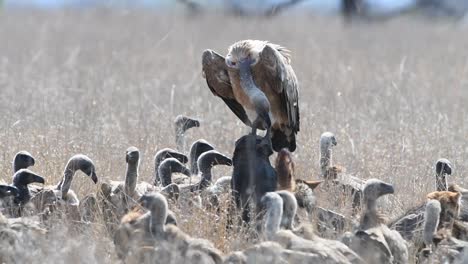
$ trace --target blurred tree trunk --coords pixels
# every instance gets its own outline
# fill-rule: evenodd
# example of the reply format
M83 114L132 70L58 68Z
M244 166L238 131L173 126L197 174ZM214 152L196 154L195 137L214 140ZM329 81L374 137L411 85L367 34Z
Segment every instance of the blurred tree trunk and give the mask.
M203 11L201 5L195 2L196 1L188 0L175 0L187 7L188 10L190 15L198 15Z

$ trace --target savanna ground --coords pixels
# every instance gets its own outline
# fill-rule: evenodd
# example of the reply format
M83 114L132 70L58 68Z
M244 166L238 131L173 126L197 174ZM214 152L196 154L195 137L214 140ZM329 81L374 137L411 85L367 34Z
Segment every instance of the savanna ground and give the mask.
M425 194L434 189L434 161L443 156L454 162L455 172L449 180L465 186L468 155L468 81L467 30L450 24L425 22L404 18L383 23L344 26L341 20L303 16L281 17L271 19L212 16L190 18L175 14L165 14L149 11L117 11L102 10L89 12L66 11L4 11L0 16L0 180L11 182L11 161L18 150L28 150L36 159L34 171L46 177L48 184L57 184L66 162L73 154L84 153L95 161L100 181L123 179L125 172L125 149L133 145L141 150L140 180L151 181L153 173L153 157L158 149L175 146L173 120L179 113L202 119L202 127L188 131L187 143L202 137L214 144L219 151L232 155L235 140L248 131L222 101L211 94L201 74L201 52L209 47L225 55L228 45L240 39L265 39L292 49L292 63L300 83L301 130L298 135L298 149L294 154L297 178L318 179L318 140L323 131L332 131L339 141L334 153L334 161L361 178L379 178L395 185L396 192L384 210L391 218L424 200ZM180 227L190 235L210 239L224 252L247 246L241 235L225 233L223 221L206 212L174 209L178 215ZM85 237L77 236L68 253L77 261L94 250L97 256L85 261L114 262L112 242L100 223L94 223ZM76 177L72 187L81 197L99 189L84 177ZM52 257L64 250L66 243L59 240L50 244ZM326 205L328 199L340 199L337 194L318 193L320 205ZM230 175L230 167L215 167L215 175Z

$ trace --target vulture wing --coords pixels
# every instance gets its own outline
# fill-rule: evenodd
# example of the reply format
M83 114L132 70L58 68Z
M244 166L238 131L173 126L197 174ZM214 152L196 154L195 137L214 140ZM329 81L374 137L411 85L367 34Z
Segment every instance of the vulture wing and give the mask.
M251 126L250 120L249 120L245 110L241 104L235 99L229 77L227 68L224 57L211 50L204 50L202 57L202 67L204 76L211 91L214 95L220 97L241 121L247 125Z
M278 45L267 43L259 54L259 62L252 67L254 74L255 82L261 87L270 87L270 89L280 95L280 106L282 111L287 111L289 127L295 134L300 130L299 117L298 92L298 80L290 64L290 60L288 50Z

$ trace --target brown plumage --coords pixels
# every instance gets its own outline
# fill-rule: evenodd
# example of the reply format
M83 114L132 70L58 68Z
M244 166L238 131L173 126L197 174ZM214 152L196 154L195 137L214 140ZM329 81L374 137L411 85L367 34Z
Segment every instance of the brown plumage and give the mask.
M440 202L442 210L440 213L439 226L443 226L444 228L453 229L454 223L457 219L460 212L460 202L461 194L457 192L443 191L437 191L428 194L426 199L433 200L437 200Z
M446 191L428 193L425 211L424 228L424 240L425 248L418 249L418 259L419 263L466 263L466 251L468 247L468 242L465 241L466 237L457 237L460 226L458 225L461 221L457 220L459 211L460 199L460 194ZM467 230L464 226L462 230Z
M416 206L409 209L402 215L394 219L389 223L389 227L398 231L403 237L405 239L409 241L412 240L417 243L421 243L422 231L422 227L424 223L424 217L425 213L426 201L424 200ZM461 189L452 185L448 186L447 177L451 175L453 171L451 163L446 159L442 158L437 160L435 164L435 191L447 191L448 188L451 192L456 190L452 189L449 188L456 188L459 192Z
M114 236L114 242L119 257L125 260L125 263L222 263L221 253L208 241L201 239L192 238L173 225L167 225L168 207L167 201L164 196L158 193L149 193L144 195L140 199L140 204L149 211L141 215L139 207L123 218L120 226L117 230Z
M292 192L295 196L297 200L299 207L305 208L308 214L311 214L313 208L315 204L316 199L313 190L323 181L309 181L300 179L296 179L295 174L295 163L290 152L285 148L278 152L275 164L275 169L277 173L278 182L278 186L277 190L284 190Z
M278 190L286 190L292 192L296 189L296 183L294 174L295 168L295 164L290 153L287 149L281 149L278 153L275 163L275 169L277 173L278 181Z
M254 134L256 129L271 129L272 142L274 150L278 151L286 146L291 151L296 150L296 142L295 137L299 129L298 81L291 65L289 51L283 47L266 41L254 40L243 40L233 44L229 49L226 58L211 50L205 50L202 57L203 73L209 87L213 94L221 98L243 123L253 128Z

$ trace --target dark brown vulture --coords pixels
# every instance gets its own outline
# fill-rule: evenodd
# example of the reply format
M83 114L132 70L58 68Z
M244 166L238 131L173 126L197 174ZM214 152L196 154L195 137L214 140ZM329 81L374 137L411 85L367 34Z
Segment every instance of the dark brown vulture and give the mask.
M211 50L205 50L202 59L204 76L212 93L222 99L241 121L252 128L252 133L256 134L256 129L266 130L269 134L271 127L271 137L273 148L277 152L284 148L288 148L292 153L296 148L296 141L295 137L300 128L299 121L298 88L298 81L290 63L289 51L283 47L266 41L254 40L243 40L233 44L229 49L226 58Z

